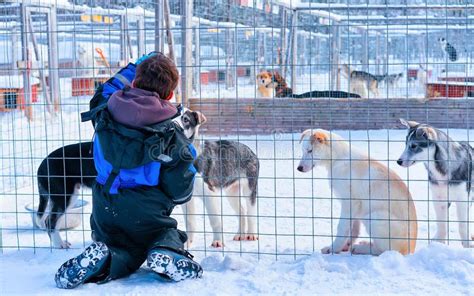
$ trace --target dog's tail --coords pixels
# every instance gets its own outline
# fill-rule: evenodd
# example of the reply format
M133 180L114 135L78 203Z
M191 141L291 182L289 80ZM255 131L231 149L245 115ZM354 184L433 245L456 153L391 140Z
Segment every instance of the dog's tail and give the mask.
M291 97L294 98L361 98L361 96L357 94L341 91L311 91L306 93L298 94L292 94Z
M38 219L39 218L40 220L43 216L46 210L49 198L48 196L48 192L43 188L42 184L38 184L39 194L40 198L39 200L39 204L37 212Z
M48 180L48 159L45 159L41 164L38 169L37 174L38 187L39 199L39 204L36 216L37 220L37 222L41 221L45 212L46 211L49 199Z

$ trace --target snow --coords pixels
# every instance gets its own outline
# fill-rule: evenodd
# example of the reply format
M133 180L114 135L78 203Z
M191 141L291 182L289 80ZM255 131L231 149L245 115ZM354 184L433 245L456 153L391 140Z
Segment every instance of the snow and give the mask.
M144 268L127 278L102 285L87 284L72 291L57 290L53 280L57 266L77 252L39 250L36 254L30 251L12 252L6 255L0 256L0 275L3 295L19 294L17 295L82 295L87 293L95 295L139 295L143 293L166 295L266 295L357 294L369 295L374 294L429 295L471 295L474 282L474 252L466 249L455 249L439 244L433 244L420 250L416 254L404 257L396 252L387 252L378 257L339 255L323 255L316 253L296 260L286 259L278 261L268 260L257 261L254 257L233 255L215 255L199 259L205 271L202 279L175 283L164 282L150 271Z

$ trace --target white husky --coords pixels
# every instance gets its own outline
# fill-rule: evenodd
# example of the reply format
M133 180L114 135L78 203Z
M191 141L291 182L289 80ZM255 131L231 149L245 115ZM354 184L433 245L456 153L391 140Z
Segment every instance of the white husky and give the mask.
M319 129L304 131L301 136L303 155L297 170L301 172L308 172L316 166L320 166L326 169L331 177L330 183L335 196L341 200L341 213L337 229L337 235L331 246L321 249L322 253L338 253L342 251L350 251L355 254L369 254L378 255L387 250L395 250L403 254L413 253L415 249L417 236L417 221L416 212L413 201L407 187L397 174L379 162L371 159L364 153L353 147L341 137L329 131ZM360 223L364 225L373 243L363 243L355 244L355 240L359 237Z

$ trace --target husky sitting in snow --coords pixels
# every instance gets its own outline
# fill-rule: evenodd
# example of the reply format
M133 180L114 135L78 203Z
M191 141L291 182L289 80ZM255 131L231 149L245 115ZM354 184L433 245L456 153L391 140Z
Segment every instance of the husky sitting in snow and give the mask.
M341 203L341 214L338 224L336 237L331 245L321 249L322 254L350 251L354 254L367 254L378 255L388 250L395 250L405 255L415 252L417 236L417 218L414 203L407 187L397 174L378 161L372 160L369 156L353 147L340 136L332 132L320 129L304 131L301 136L302 148L302 158L297 168L299 172L308 172L316 166L320 166L326 169L331 177L331 183L332 190ZM355 243L358 238L361 224L364 225L372 242Z
M406 138L406 146L404 151L396 163L403 167L409 167L419 162L423 162L428 172L429 182L434 202L433 202L436 214L437 232L433 240L445 243L447 232L448 210L452 202L456 202L457 213L459 224L459 232L462 242L463 247L474 247L469 238L468 225L470 197L470 193L472 186L473 164L474 150L467 142L456 142L443 132L427 124L421 124L417 122L400 119L401 123L408 128L408 134Z

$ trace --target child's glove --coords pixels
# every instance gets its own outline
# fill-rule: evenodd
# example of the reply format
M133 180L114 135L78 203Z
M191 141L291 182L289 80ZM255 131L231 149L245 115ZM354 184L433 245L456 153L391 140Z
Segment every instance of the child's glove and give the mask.
M137 65L138 65L142 62L150 57L154 56L158 54L158 52L154 51L149 53L145 55L144 55L138 59L135 63Z

